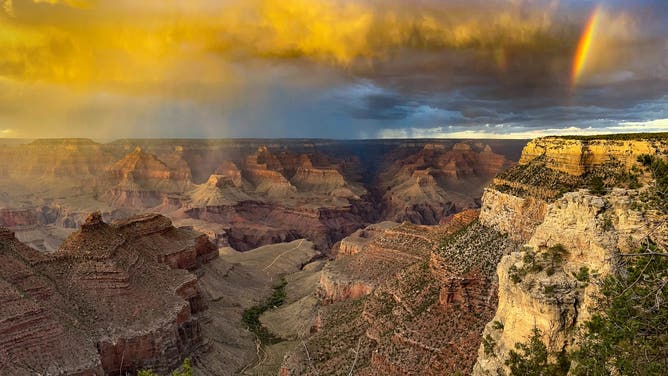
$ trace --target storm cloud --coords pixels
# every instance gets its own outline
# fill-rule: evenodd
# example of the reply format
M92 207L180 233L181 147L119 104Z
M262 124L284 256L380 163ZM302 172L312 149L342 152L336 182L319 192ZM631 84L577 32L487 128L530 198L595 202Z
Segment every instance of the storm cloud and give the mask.
M189 1L69 0L0 0L0 137L88 137L102 139L126 137L317 137L340 138L414 137L528 137L550 133L579 133L664 130L668 117L668 5L665 1L511 0L419 0L415 1L383 0L195 0ZM598 20L578 81L574 83L574 58L583 33L595 10Z

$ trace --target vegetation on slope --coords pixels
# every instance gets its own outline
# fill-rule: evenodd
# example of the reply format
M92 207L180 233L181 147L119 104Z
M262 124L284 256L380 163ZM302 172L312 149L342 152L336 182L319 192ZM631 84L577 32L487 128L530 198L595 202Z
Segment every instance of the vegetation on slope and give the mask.
M665 212L668 212L668 162L665 161L655 156L645 155L639 158L639 162L643 164L651 173L655 181L654 186L652 191L652 195L649 199L650 204Z
M596 140L617 140L621 141L644 140L661 140L668 139L668 132L660 132L658 133L637 133L619 134L597 135L588 135L590 136L576 135L554 136L553 137L562 139L573 140L593 141Z
M254 333L261 342L265 345L281 342L281 339L277 337L267 330L260 322L260 316L267 311L281 306L285 303L286 295L285 289L287 285L287 282L283 277L280 284L274 288L272 295L264 302L262 304L254 306L244 311L242 316L242 320L249 330Z
M486 276L494 276L496 272L496 268L502 256L510 253L519 249L519 245L509 237L491 228L486 227L476 220L461 230L443 239L435 253L448 259L452 273L465 275L471 270L476 269Z
M644 250L637 254L622 256L624 264L619 273L609 276L602 282L600 308L582 328L578 349L568 354L548 354L539 330L535 329L533 334L526 343L517 344L506 363L510 367L511 375L536 376L561 375L664 375L668 373L668 254L658 252L654 244L648 244ZM548 363L549 358L558 359ZM570 367L564 366L570 363Z
M172 372L169 376L193 376L193 372L191 366L189 358L186 358L180 368ZM137 376L159 376L151 370L142 370L137 373Z
M520 197L527 196L532 196L551 202L562 197L564 193L576 191L580 189L589 189L590 193L597 195L604 195L610 189L615 187L619 188L636 189L641 187L640 180L642 173L640 168L634 166L630 171L613 161L599 166L581 176L576 176L552 169L546 166L545 157L541 156L535 159L529 164L515 166L498 175L495 188L502 192L507 192ZM656 157L649 157L653 161L663 161ZM529 192L525 189L533 189Z

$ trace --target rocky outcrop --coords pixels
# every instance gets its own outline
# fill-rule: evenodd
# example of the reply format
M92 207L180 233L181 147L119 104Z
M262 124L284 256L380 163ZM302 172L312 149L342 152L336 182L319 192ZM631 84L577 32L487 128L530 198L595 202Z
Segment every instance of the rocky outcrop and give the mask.
M41 254L17 241L8 230L0 229L0 302L2 306L0 324L0 368L14 375L46 374L119 375L150 368L164 374L179 365L183 358L203 347L199 314L205 307L198 291L196 276L181 268L195 268L217 256L217 250L202 235L172 227L168 219L153 215L134 218L109 225L103 222L100 213L95 213L88 218L80 230L68 239L61 250L49 256Z
M170 194L181 194L191 187L191 175L188 167L181 165L182 169L178 170L172 169L154 155L145 152L138 146L133 152L127 155L121 160L108 167L101 183L102 187L111 186L102 197L113 206L137 208L149 208L158 206L166 202Z
M38 221L35 209L27 208L0 208L0 226L8 227L13 228L20 228L33 227L38 225Z
M310 239L321 249L327 249L344 237L363 226L366 222L366 210L363 206L351 205L340 207L331 207L305 206L296 208L278 203L268 203L253 200L240 202L236 204L201 208L193 208L186 211L189 217L210 222L223 224L226 229L227 238L230 245L236 249L243 251L253 249L268 244L290 241L302 238Z
M291 180L292 184L296 186L299 190L317 192L331 192L346 185L344 177L335 169L320 169L312 167L299 167Z
M517 244L492 229L483 229L476 220L477 212L467 211L448 218L442 225L432 227L386 223L366 228L343 240L336 260L326 265L322 271L317 295L323 304L313 322L312 334L285 359L281 371L283 375L339 374L344 369L360 375L438 375L469 372L476 359L475 350L480 344L480 334L496 308L496 285L492 268L503 254L515 249ZM472 244L468 241L481 234L486 233L485 241ZM304 346L308 348L309 356L305 353Z
M382 218L397 221L409 221L422 224L438 224L440 220L452 214L465 209L478 207L479 203L476 199L482 194L482 187L491 181L494 175L511 166L512 162L501 155L494 153L489 145L480 145L464 143L457 143L449 149L442 145L427 144L421 151L405 157L392 159L396 161L379 175L378 184L386 208Z
M497 370L507 372L505 361L516 343L526 341L535 327L544 334L543 340L551 352L568 350L577 345L576 331L590 316L595 307L598 284L594 282L615 271L618 254L634 251L648 237L660 245L668 232L663 228L668 216L639 206L640 198L646 194L647 186L636 189L614 188L601 196L593 195L583 189L562 193L546 202L542 193L524 189L517 197L511 192L500 192L493 185L484 196L481 223L508 234L525 244L522 249L503 257L497 268L499 283L499 303L495 316L487 325L483 334L485 344L480 347L474 375L496 374ZM637 163L637 156L648 152L659 156L662 152L658 147L665 144L665 140L618 141L614 140L572 140L557 138L547 138L534 141L528 145L520 163L530 169L536 166L570 176L587 176L609 168L608 163L615 161L617 169L629 174Z
M255 192L261 194L271 197L284 197L296 192L296 188L290 183L282 173L283 169L280 161L263 146L261 146L256 153L247 157L244 168L245 176L255 187Z
M483 195L480 216L480 223L487 227L493 228L502 233L506 234L516 241L526 242L532 236L537 226L543 221L547 208L547 204L543 199L532 197L520 197L507 193L501 192L492 188L488 188Z
M548 168L576 176L580 176L598 167L609 163L613 163L621 166L628 170L637 164L637 158L641 155L668 155L668 141L664 139L637 139L633 140L599 139L573 139L557 137L546 137L531 141L524 150L519 165L527 164L538 158L543 157Z

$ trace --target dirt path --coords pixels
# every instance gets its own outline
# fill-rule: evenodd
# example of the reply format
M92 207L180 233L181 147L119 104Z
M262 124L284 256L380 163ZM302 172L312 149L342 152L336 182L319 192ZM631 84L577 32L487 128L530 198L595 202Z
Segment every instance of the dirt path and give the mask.
M285 251L279 255L275 257L273 261L262 270L266 272L271 266L272 266L283 256L288 253L293 251L296 250L301 247L301 246L305 240L306 239L301 239L297 245L296 246Z

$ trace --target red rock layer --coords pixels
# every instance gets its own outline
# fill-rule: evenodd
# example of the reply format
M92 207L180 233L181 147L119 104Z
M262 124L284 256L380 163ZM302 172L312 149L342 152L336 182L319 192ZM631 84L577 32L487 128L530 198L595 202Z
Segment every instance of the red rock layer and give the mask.
M218 254L205 238L191 231L175 229L165 217L150 215L108 225L97 214L90 217L79 232L71 236L62 249L47 257L18 242L7 229L0 229L0 327L0 370L9 369L11 375L51 374L120 375L147 368L163 373L176 367L183 358L202 346L198 313L205 309L197 287L197 276L179 268L195 268Z
M23 228L36 226L38 222L37 216L35 210L31 209L22 209L2 208L0 211L0 226L3 226L13 228L19 227Z
M182 194L191 187L191 173L188 165L184 162L179 163L172 161L175 167L172 168L152 154L144 152L141 148L137 147L134 151L107 168L103 178L101 179L100 184L104 192L103 199L113 205L119 207L144 208L155 207L165 203L169 203L169 194Z
M190 217L216 223L224 224L227 229L227 240L231 246L238 250L245 251L269 244L281 242L287 242L302 238L306 238L312 241L321 249L327 249L341 239L364 225L366 216L364 207L358 208L357 204L344 207L319 208L313 207L292 208L276 203L270 203L255 201L244 201L233 205L190 209L186 212Z

